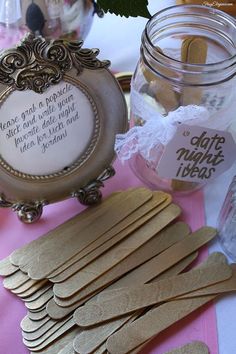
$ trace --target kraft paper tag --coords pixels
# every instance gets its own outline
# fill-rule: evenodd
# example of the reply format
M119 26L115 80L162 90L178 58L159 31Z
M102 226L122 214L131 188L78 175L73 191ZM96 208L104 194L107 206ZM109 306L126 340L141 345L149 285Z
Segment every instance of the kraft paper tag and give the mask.
M171 178L185 181L202 183L207 182L218 176L230 168L235 160L236 152L236 145L231 134L229 132L195 126L191 126L184 124L177 126L177 130L172 140L167 145L162 156L157 168L159 176L163 178Z

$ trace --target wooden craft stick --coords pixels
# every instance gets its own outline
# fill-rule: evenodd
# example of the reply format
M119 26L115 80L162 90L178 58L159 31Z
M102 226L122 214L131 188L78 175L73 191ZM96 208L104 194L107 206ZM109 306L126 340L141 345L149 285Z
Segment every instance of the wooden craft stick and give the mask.
M49 283L46 284L46 285L41 288L31 295L26 297L22 296L21 295L21 300L22 298L25 303L29 302L33 301L37 299L43 294L50 289L52 289L52 285Z
M165 354L209 354L209 350L206 344L198 341L194 341L194 342L187 344L182 347L166 352ZM129 354L137 354L147 345L147 341L145 344L143 344L140 346L129 352Z
M120 223L112 228L109 232L106 233L102 236L90 246L89 246L82 252L64 265L64 271L57 271L58 275L50 274L49 280L54 283L61 282L67 279L72 275L90 263L108 250L133 232L140 227L146 222L165 208L167 203L163 203L168 199L163 197L157 196L155 198L155 191L153 198L146 203L137 210L135 211ZM172 198L168 198L170 204L171 199Z
M62 334L59 338L55 338L55 340L51 342L48 346L42 349L37 351L37 354L59 354L60 350L62 350L68 343L72 343L74 338L79 331L80 331L77 326L69 331L68 331L64 334ZM32 352L31 350L31 354L36 352Z
M51 317L56 319L60 319L66 316L76 309L80 306L84 304L85 301L78 302L71 306L66 308L64 308L58 305L52 300L50 300L47 305L47 312L50 316ZM189 256L185 258L174 266L169 269L158 276L156 277L164 278L165 274L167 275L165 276L171 276L177 274L187 267L196 257L197 253L194 253ZM107 290L114 284L112 284L108 287L103 290L107 292ZM120 280L116 281L116 287L119 287L119 281ZM103 292L99 293L103 295ZM91 297L91 295L88 299L88 301Z
M88 327L96 325L136 311L143 308L161 303L179 296L207 286L218 283L231 277L232 273L231 268L227 265L220 264L194 270L171 278L154 283L130 288L123 288L122 292L107 300L97 302L92 304L88 304L76 310L74 314L74 321L81 327Z
M126 318L122 318L114 321L118 324L116 329L115 325L113 328L113 321L93 328L89 328L85 330L80 334L76 338L74 342L76 349L78 353L83 354L93 353L96 347L100 345L104 341L114 332L120 328L119 326L123 321L123 326L127 326ZM191 255L186 258L175 265L171 268L155 278L153 281L164 279L178 274L190 264L194 259L197 255ZM223 255L219 253L210 255L207 260L200 264L198 267L203 267L217 262L225 264L226 259ZM105 289L101 294L102 295L98 294L98 300L100 297L105 299L110 297L111 291ZM129 315L129 319L133 320L139 316L142 312L138 311L135 315ZM143 345L133 352L135 353L142 349ZM119 292L120 288L117 289Z
M85 354L91 353L101 344L114 332L122 326L127 325L126 321L127 317L124 317L93 328L88 328L81 333L76 338L74 342L74 346L77 352L81 354ZM171 268L158 276L152 281L156 281L170 277L180 273L184 269L196 258L196 254L193 254L179 262ZM202 267L210 265L216 263L216 262L224 264L226 263L226 259L223 255L219 253L215 253L210 255L207 260L197 267ZM106 289L96 296L99 299L109 299L114 289L108 290ZM129 319L134 319L139 316L142 311L137 311L136 315L128 315ZM120 291L119 285L117 281L117 291ZM130 284L132 284L132 279L130 279ZM230 281L230 279L226 281Z
M119 287L125 286L129 286L131 282L135 284L144 283L150 281L158 275L162 273L189 255L214 238L216 234L216 229L209 227L203 227L181 241L175 244L171 247L165 251L140 266L132 272L128 273L119 280ZM55 319L61 318L77 308L79 304L76 304L69 308L62 308L56 304L51 299L47 305L47 311L50 316Z
M26 341L35 342L39 340L39 342L42 338L46 338L44 336L45 334L47 338L49 333L54 333L54 331L55 327L59 328L63 325L68 321L68 318L65 319L60 321L52 320L51 319L35 330L36 331L26 332L22 331L23 340L24 338Z
M45 333L37 339L31 341L27 340L23 337L23 342L30 350L34 350L43 344L51 337L54 335L57 335L61 328L64 328L64 330L63 334L68 330L74 327L74 323L70 316L69 320L68 318L61 321L57 321L52 327L48 329L46 333Z
M11 263L10 258L10 256L2 260L0 260L0 276L8 276L13 274L18 271L19 268Z
M17 250L10 255L11 261L15 264L19 265L22 271L27 273L30 266L34 261L35 257L41 252L41 248L48 248L50 249L52 245L56 243L58 244L59 240L63 243L66 239L68 242L69 237L78 232L82 231L86 226L90 224L91 219L98 220L100 215L107 212L108 208L110 208L120 201L126 199L128 194L129 198L130 198L136 189L132 189L127 191L127 195L123 192L118 192L114 193L105 199L101 205L98 205L88 208L81 213L70 219L61 225L49 232L43 236L37 239Z
M55 284L53 288L54 294L59 297L64 298L70 297L90 283L124 259L130 254L140 247L153 237L158 232L180 215L180 208L176 205L172 204L150 220L141 228L137 230L128 238L124 240L113 249L101 256L78 273L75 274L62 283Z
M183 41L181 51L181 60L183 63L194 64L205 64L207 58L208 46L206 40L202 38L198 37L188 37ZM202 93L202 89L194 87L188 87L183 90L181 97L181 102L183 106L193 104L199 105L201 103Z
M94 351L94 354L103 354L107 352L106 347L106 343L103 344L98 348Z
M52 288L50 288L45 292L38 298L30 302L26 302L25 305L27 309L33 311L31 310L36 310L44 306L53 296L53 292Z
M13 293L19 296L25 296L25 294L30 295L31 295L35 292L42 288L44 285L48 283L48 280L44 280L38 281L30 279L29 280L24 283L24 284L17 288L13 290L11 290L12 292Z
M55 332L50 335L47 339L40 344L36 346L32 347L27 347L33 352L38 352L42 350L52 343L57 340L63 335L69 331L73 330L75 327L73 320L69 320L61 327ZM77 333L80 331L77 326Z
M198 341L193 341L195 342L189 343L179 348L166 352L165 354L203 354L209 354L209 350L206 344L202 342Z
M226 293L236 291L236 265L232 263L231 267L232 271L232 277L228 279L217 284L205 287L205 288L194 291L188 294L183 295L178 297L180 299L196 297L201 296L210 295L214 295Z
M22 320L20 326L22 330L22 331L31 333L37 330L43 326L46 322L50 320L50 318L49 316L45 316L43 319L35 321L29 318L28 314L27 317L26 315Z
M69 343L56 354L75 354L75 352L73 347L73 343L72 341Z
M116 204L116 210L113 208L107 208L106 213L103 213L99 218L93 219L89 218L89 223L78 236L78 224L76 229L74 229L74 224L72 228L67 230L67 238L57 238L57 241L50 244L43 244L36 258L27 267L29 276L33 279L42 279L46 277L61 265L81 251L104 233L111 229L111 228L117 224L152 197L151 191L141 188L127 195L124 200L122 200ZM73 228L75 232L71 232Z
M14 251L10 256L10 261L15 265L19 266L24 264L23 259L30 258L35 251L37 249L45 242L58 238L58 234L57 231L62 234L62 233L71 228L74 224L78 224L83 223L85 226L85 220L96 214L100 215L102 213L107 209L105 208L110 207L111 203L125 197L122 192L112 194L108 197L104 199L102 205L95 205L94 207L86 209L79 214L73 217L62 224L58 226L53 230L39 238L33 241Z
M183 63L194 64L205 64L207 57L208 46L206 40L202 38L198 37L188 37L182 42L181 53L181 60ZM183 88L181 95L181 105L186 106L191 104L200 105L202 97L202 90L199 86L198 88L195 86L191 87L187 87ZM196 185L196 183L188 182L180 180L173 179L171 184L174 191L189 190L193 189Z
M46 317L47 316L48 316L46 309L46 306L43 310L36 312L28 311L27 316L33 321L39 321Z
M19 287L24 284L28 281L30 280L29 276L21 271L22 270L18 270L18 271L13 273L13 274L6 277L3 282L4 287L10 290L13 290Z
M89 328L85 330L75 338L74 344L74 348L78 353L83 354L93 353L102 343L104 343L109 336L120 328L128 323L132 320L137 317L140 312L136 314L127 316L93 328ZM195 256L196 255L192 256L192 255L181 261L176 265L169 270L161 274L161 278L163 279L171 274L172 276L176 275L184 269L194 260ZM96 298L99 298L103 296L107 297L107 295L110 291L106 289L100 293ZM92 301L93 299L89 300ZM119 290L119 284L118 288Z
M178 94L174 90L174 89L173 85L169 82L168 77L172 76L173 72L169 69L163 67L160 73L161 75L158 79L157 75L152 73L148 68L147 69L143 63L141 67L145 78L149 84L152 82L154 87L153 90L157 101L164 109L166 114L178 108L179 104ZM157 47L156 48L162 55L163 53L161 49L162 48Z
M130 279L132 278L132 284L144 283L152 280L159 274L165 271L190 254L194 252L214 238L217 232L215 228L209 227L203 227L192 233L189 237L186 237L182 240L176 243L166 250L160 254L154 257L149 261L143 264L132 272L132 277L129 273L120 279L120 287L126 286L130 286ZM145 278L145 281L141 280Z
M212 300L216 298L215 294L210 296L207 296L190 299L171 301L155 308L127 326L109 337L106 344L108 352L112 354L125 354L141 345L170 326L171 325L185 317L192 312Z
M187 225L183 223L178 223L166 228L142 246L129 256L100 277L88 286L80 291L79 293L72 297L68 299L62 299L55 297L55 299L59 305L66 307L72 305L91 294L107 285L113 281L114 281L129 271L143 263L152 257L158 254L173 244L177 242L189 233L189 229Z
M108 324L97 326L93 328L87 329L83 331L78 335L75 338L73 342L73 347L76 353L84 354L87 353L87 354L92 353L102 344L104 343L109 336L124 325L130 321L131 316L126 316L125 318L119 319L114 320Z

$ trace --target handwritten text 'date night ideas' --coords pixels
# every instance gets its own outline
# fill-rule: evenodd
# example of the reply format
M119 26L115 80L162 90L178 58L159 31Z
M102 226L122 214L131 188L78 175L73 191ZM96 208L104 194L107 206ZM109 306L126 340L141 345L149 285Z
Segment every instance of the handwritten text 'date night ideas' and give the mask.
M173 138L166 146L162 157L157 168L160 177L171 178L194 182L204 182L216 177L226 171L232 165L235 160L236 152L236 145L230 133L225 131L220 131L212 129L195 126L189 126L185 124L181 124L178 128Z

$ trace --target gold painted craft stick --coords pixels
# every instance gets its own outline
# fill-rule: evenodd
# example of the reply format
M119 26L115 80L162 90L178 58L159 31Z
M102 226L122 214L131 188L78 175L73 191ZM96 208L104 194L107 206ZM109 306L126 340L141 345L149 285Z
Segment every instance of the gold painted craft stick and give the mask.
M127 316L93 328L89 328L85 330L75 338L74 343L74 347L78 353L83 354L93 353L102 343L104 343L109 336L123 326L137 318L139 314L144 311L138 311L135 315L131 315ZM161 274L162 279L171 275L176 275L184 269L195 259L196 255L190 255L185 259L181 261L169 270ZM103 296L106 298L110 291L106 289L100 293L97 297L99 298ZM119 291L119 285L117 282L117 286ZM92 298L90 301L94 301Z
M37 299L43 294L50 289L52 289L52 285L49 283L46 284L46 285L41 288L31 295L29 296L23 297L25 296L21 296L21 298L25 303L33 301Z
M87 294L93 294L95 290L98 290L106 286L115 281L123 275L128 272L137 267L141 264L144 263L154 256L160 253L179 241L189 234L190 231L188 225L181 222L178 222L173 225L169 226L159 233L149 241L109 271L100 277L96 280L90 285L71 298L66 299L62 299L54 297L55 302L59 305L65 307L71 306L77 302Z
M215 294L210 296L206 296L190 299L171 301L157 307L151 310L138 319L109 337L106 344L108 352L112 354L125 354L154 337L173 324L205 304L216 298Z
M181 53L181 60L183 63L194 64L204 64L206 63L208 47L207 42L203 38L197 37L188 37L182 42ZM186 106L190 104L200 105L202 97L202 89L194 87L189 87L183 88L180 98L181 102L181 105ZM171 184L174 191L189 190L193 189L196 185L196 183L184 181L176 179L173 179Z
M113 333L121 327L127 325L127 318L129 318L131 322L141 315L144 311L139 309L135 314L126 316L122 318L112 321L102 325L91 328L85 330L75 338L74 343L74 347L77 352L81 354L86 354L91 353L101 344ZM156 281L168 278L170 275L173 276L178 274L190 264L194 259L197 255L191 255L174 265L174 266L155 278L156 279L152 281ZM216 262L220 263L225 264L226 258L221 256L223 254L213 254L208 257L209 258L197 267L204 267L215 264ZM97 299L101 298L106 299L110 298L112 294L115 290L109 290L105 289L102 293L98 294ZM120 290L119 285L117 285L116 291L119 292ZM132 281L129 282L132 284Z
M44 280L38 281L30 279L31 280L29 280L19 287L10 291L20 297L23 296L23 297L27 295L27 296L31 295L40 289L47 284L48 284L48 280Z
M203 227L195 231L191 235L176 243L166 250L160 254L154 257L149 261L143 264L138 268L133 271L132 278L132 283L136 284L141 283L145 283L141 280L146 278L146 282L154 279L158 275L170 268L178 262L189 255L197 250L201 247L206 244L214 238L217 232L215 228L209 227ZM129 273L120 279L120 287L130 286L130 279L131 275Z
M72 341L69 343L56 354L74 354L75 352L73 348L73 341Z
M124 259L133 252L151 239L155 234L161 230L180 215L180 208L176 205L172 204L150 220L141 228L137 230L128 238L124 240L116 247L98 258L78 273L69 278L65 281L54 285L53 289L54 293L57 297L66 298L71 296L83 288Z
M197 256L198 252L195 252L181 261L177 263L168 269L151 280L151 283L165 279L170 278L178 274L187 267L188 261L189 263L192 258L192 262ZM206 266L210 266L218 264L228 265L226 257L222 253L214 252L203 262L195 267L193 270L205 268ZM97 295L98 299L97 302L102 301L113 298L115 296L123 293L124 287L120 286L115 288L113 283L109 288L103 289L105 290ZM233 276L233 270L231 266L232 272L232 276L226 281L232 282ZM190 294L194 294L202 290L198 290L190 293ZM189 295L187 295L178 296L178 298L181 298ZM221 284L226 282L225 281L223 281L215 285ZM183 269L182 267L185 263L186 261L186 265ZM132 279L130 277L130 283L132 283ZM127 287L132 289L132 287L128 286ZM148 283L145 280L144 283ZM207 293L202 295L208 295ZM215 286L213 285L208 287ZM133 273L135 273L135 269Z
M70 316L69 320L68 318L63 320L63 321L58 322L48 329L46 333L45 333L37 339L30 341L32 340L26 340L23 336L23 342L27 347L29 349L32 351L36 351L38 349L36 348L41 349L47 345L44 344L48 341L50 344L53 336L54 340L59 337L59 333L65 334L63 333L65 333L72 328L73 328L74 324L73 320Z
M49 316L46 316L40 320L35 321L29 318L29 317L27 314L22 320L20 324L21 329L25 332L29 332L30 333L35 331L42 327L44 324L50 320L51 320Z
M161 303L179 296L193 291L222 281L230 278L232 274L231 268L227 265L218 264L212 266L196 269L180 275L153 283L130 288L124 288L116 295L109 299L86 305L76 310L74 314L74 321L81 327L90 327L119 317L136 311L141 309Z
M29 280L30 280L29 276L21 271L21 270L16 271L18 272L13 273L13 274L8 276L4 279L3 284L6 289L13 290L19 287L24 284Z
M153 198L147 202L142 206L135 211L120 223L114 227L102 236L90 246L89 246L82 252L68 262L63 267L56 271L57 275L56 276L54 271L49 277L49 280L54 283L61 282L67 279L72 275L90 263L108 250L133 232L154 216L166 205L165 201L167 196L163 194L162 197L159 193L153 192ZM172 200L169 197L168 200Z
M60 242L61 239L57 238L57 241L50 244L43 244L36 258L27 267L29 276L33 279L39 280L46 277L61 265L81 251L113 227L124 219L140 206L152 198L152 191L143 188L137 189L139 190L132 191L121 201L116 203L116 209L114 207L107 208L106 213L103 213L99 218L93 219L89 219L87 227L78 235L78 224L76 229L73 224L73 228L66 230L67 237L62 238L62 242Z
M76 309L83 304L84 304L85 300L78 302L71 306L67 308L61 308L63 307L57 305L54 301L50 300L47 306L47 310L51 317L60 319L67 315ZM183 260L179 262L175 266L161 274L160 276L164 278L165 273L168 275L176 274L174 268L177 268L176 271L179 270L179 273L180 272L196 258L196 253L194 253ZM104 294L108 291L106 290L108 289L116 287L116 288L122 286L120 283L121 279L119 279L113 284L115 285L112 284L102 292L99 294ZM136 259L139 259L137 253L135 254L137 255ZM131 284L132 283L132 279L130 279ZM94 295L91 295L88 299L92 296ZM135 275L136 277L136 273L135 271ZM171 226L172 227L175 225ZM158 274L158 269L157 272ZM131 271L130 274L132 273Z
M46 307L40 311L36 312L28 311L27 316L33 321L39 321L46 317L47 316L48 316L46 309Z
M183 295L178 297L180 299L195 297L201 296L214 295L232 292L236 291L236 264L231 264L230 266L232 270L232 276L228 279L217 284L205 287L205 288L194 291L188 294Z
M33 253L45 242L58 238L58 233L63 234L67 233L66 230L71 228L74 225L81 224L86 225L86 220L90 219L91 216L99 215L105 211L109 206L110 208L111 203L119 200L125 196L121 192L117 192L119 193L114 193L104 200L103 203L98 205L91 208L86 209L79 214L73 217L62 224L58 226L53 230L39 238L31 242L16 250L10 255L10 259L13 264L19 266L23 266L27 261L28 257L31 258Z
M152 82L154 87L153 88L153 89L155 96L156 101L164 108L166 114L178 108L179 104L178 93L174 91L173 85L170 83L168 79L163 78L163 76L168 78L168 77L172 76L173 71L167 68L162 67L161 76L159 77L158 78L157 74L153 74L152 71L147 68L146 68L144 64L142 64L142 71L145 78L149 84ZM162 54L164 54L160 47L156 47L157 50Z
M208 348L205 343L200 342L198 341L194 341L194 342L187 344L182 347L166 352L165 354L209 354L209 352ZM129 354L137 354L147 345L147 341L146 343L136 348L128 353Z
M30 302L26 302L25 305L27 309L33 311L38 309L46 305L49 300L53 297L53 292L52 288L50 288L45 292L38 298L37 299Z
M195 342L189 343L179 348L167 352L164 354L209 354L209 350L206 344L202 342L198 341L193 341Z
M35 353L40 354L59 354L59 351L63 349L68 343L72 343L74 338L79 331L80 331L77 326L69 331L57 338L53 341L46 347L41 350L39 350ZM32 352L31 350L31 354L36 352Z
M35 342L39 340L39 341L43 338L47 337L48 339L49 334L55 331L55 328L58 328L57 329L64 325L68 320L68 318L67 318L60 321L52 320L51 319L35 330L36 331L26 332L22 331L22 335L24 340L26 341Z
M37 346L31 347L28 346L28 348L33 352L37 352L37 353L45 348L49 345L50 345L55 341L56 341L63 335L69 331L75 329L74 321L70 320L68 321L54 333L49 336L46 340L39 345L36 347ZM76 329L78 334L80 332L80 328L79 330L78 327Z
M216 229L209 227L203 227L181 241L175 244L167 250L156 256L147 262L141 265L136 269L122 277L119 281L119 287L125 286L129 286L131 281L133 284L139 283L144 283L150 281L158 275L162 273L187 256L197 250L202 246L207 243L215 237L216 233ZM47 305L47 311L49 315L53 318L57 319L62 318L69 313L74 310L78 307L78 303L69 308L62 308L56 304L51 299ZM110 285L113 286L115 287L117 285Z
M19 268L11 263L10 258L10 256L8 256L8 257L2 260L0 260L0 276L8 276L13 274L18 271Z
M206 63L207 58L208 46L206 40L202 38L198 37L188 37L183 41L181 51L181 62L189 64L199 64L201 65ZM181 96L181 104L184 106L191 104L199 105L201 103L202 95L202 89L194 87L188 87L183 89Z
M102 354L107 353L106 347L106 343L103 344L98 348L95 350L93 354Z
M70 306L81 300L86 298L90 294L94 294L94 292L106 286L120 277L129 271L143 263L152 257L158 254L173 244L177 242L189 233L189 229L187 225L178 221L176 224L167 227L163 230L125 259L119 263L88 286L80 291L79 293L72 297L67 299L62 299L55 297L56 302L60 305L65 307ZM158 207L159 211L163 210L163 205ZM165 202L165 206L170 203Z

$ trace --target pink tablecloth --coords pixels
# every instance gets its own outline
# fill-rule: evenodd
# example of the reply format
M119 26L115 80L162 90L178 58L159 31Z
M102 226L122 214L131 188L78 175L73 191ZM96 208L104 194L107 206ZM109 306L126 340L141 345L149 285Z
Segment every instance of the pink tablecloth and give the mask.
M11 211L4 209L0 210L0 259L6 257L14 250L38 237L79 212L83 209L76 200L68 200L45 208L43 217L37 224L31 225L24 225L19 222L16 216ZM153 353L160 354L171 348L175 347L192 340L202 340L209 346L211 354L217 354L218 352L216 321L214 305L208 305L184 320L173 326L147 346L143 352L143 354ZM26 310L22 302L2 287L2 282L0 285L0 354L25 354L29 353L22 343L20 327L20 322L26 313ZM183 209L182 219L189 223L193 231L203 225L205 221L204 217L203 196L201 192L197 192L188 197L181 197L176 200ZM106 186L103 195L107 195L116 190L124 190L132 186L143 185L133 174L127 165L121 167L119 163L115 165L117 172L115 177L106 182ZM205 250L200 256L204 258L207 255Z

